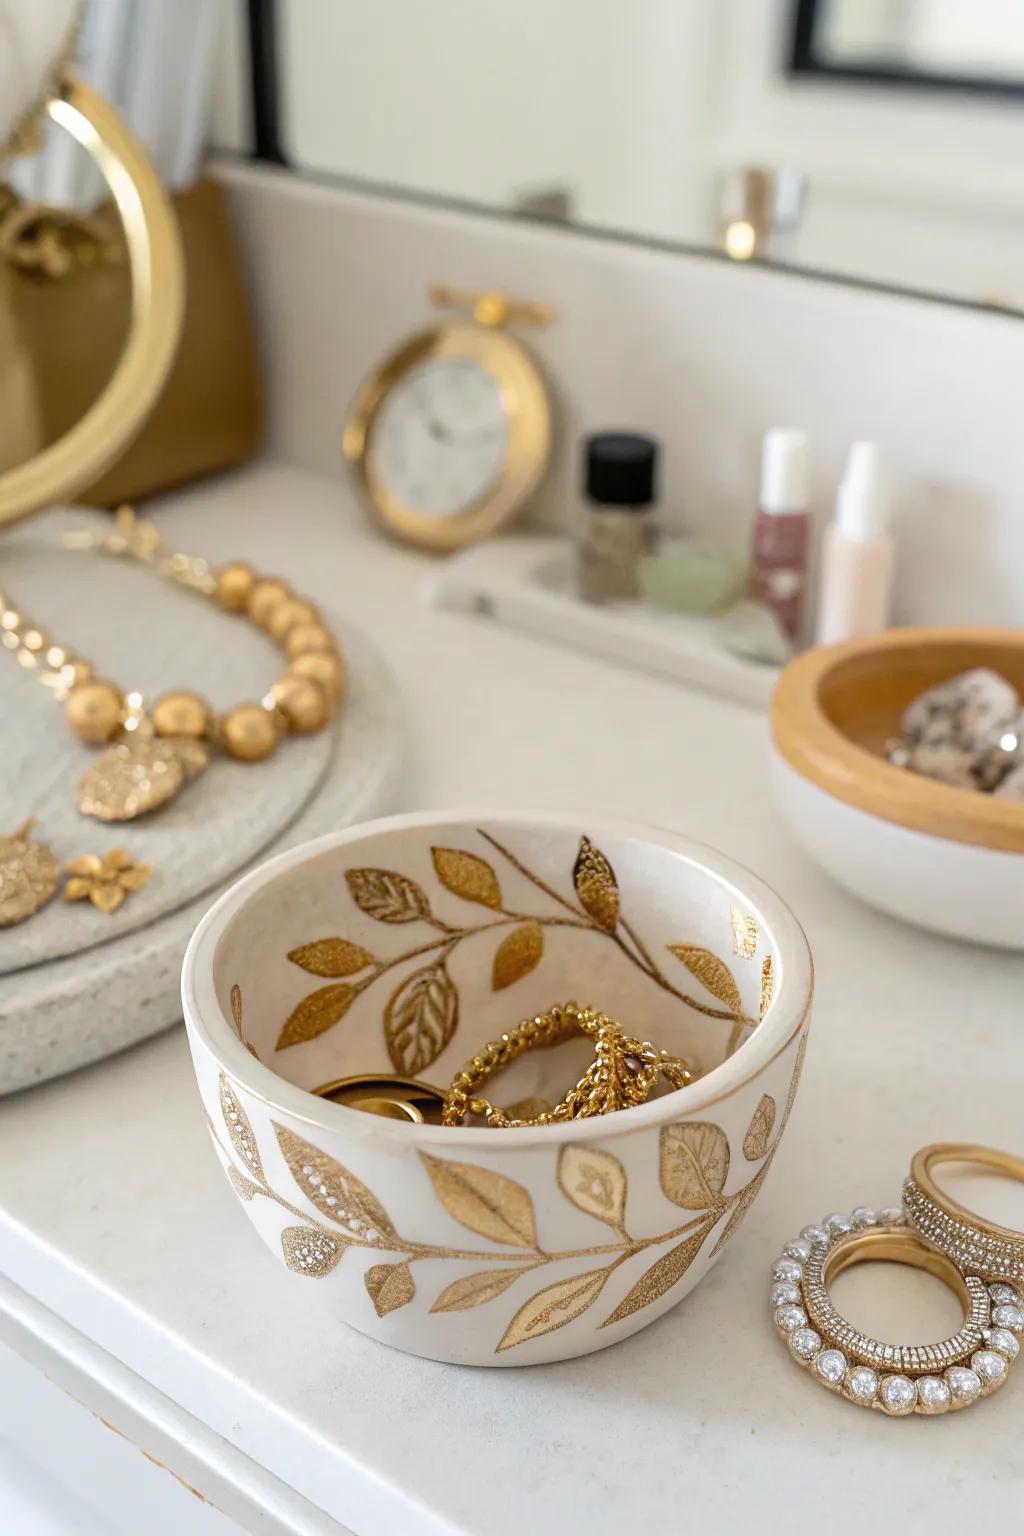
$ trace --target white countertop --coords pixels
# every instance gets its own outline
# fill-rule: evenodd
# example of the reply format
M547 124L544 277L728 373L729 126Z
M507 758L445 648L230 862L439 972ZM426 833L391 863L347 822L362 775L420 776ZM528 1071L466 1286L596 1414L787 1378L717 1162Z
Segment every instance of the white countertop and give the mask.
M786 1139L764 1192L718 1267L679 1307L623 1345L573 1362L518 1371L460 1370L390 1352L336 1323L266 1254L217 1167L205 1133L182 1030L0 1105L0 1274L43 1305L22 1309L19 1338L57 1326L164 1402L240 1462L273 1473L282 1504L261 1529L326 1533L345 1526L360 1536L543 1536L640 1530L837 1532L1015 1528L1024 1494L1023 1379L1013 1380L996 1401L945 1419L893 1422L830 1397L790 1363L770 1324L766 1300L767 1268L785 1240L830 1209L894 1201L914 1148L940 1138L1019 1146L1024 1049L1020 1023L1024 960L925 936L853 902L802 858L776 816L766 775L768 735L764 714L554 648L473 618L427 610L417 598L428 560L384 543L361 524L341 483L266 464L167 501L160 523L171 540L216 559L241 555L286 577L372 634L406 692L410 748L402 807L573 806L649 820L706 839L759 871L792 905L808 929L819 985L806 1071ZM0 1298L0 1318L13 1326L14 1290Z

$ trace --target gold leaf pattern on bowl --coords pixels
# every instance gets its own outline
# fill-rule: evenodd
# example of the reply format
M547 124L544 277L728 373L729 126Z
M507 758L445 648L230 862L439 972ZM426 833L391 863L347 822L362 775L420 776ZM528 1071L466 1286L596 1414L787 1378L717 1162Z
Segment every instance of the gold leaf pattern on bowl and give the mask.
M702 1015L733 1022L725 1053L731 1055L758 1021L744 1013L739 988L726 962L705 947L682 943L669 948L721 1007L682 991L662 969L622 911L619 887L609 859L584 834L571 871L574 901L563 896L492 835L480 828L478 834L504 862L546 899L537 911L519 912L505 906L501 883L494 864L465 848L435 847L430 851L439 892L487 909L484 921L443 920L418 882L398 871L364 866L345 871L351 899L362 913L386 925L422 924L425 932L417 942L391 956L378 957L343 935L314 940L289 950L288 961L317 977L351 977L350 989L321 989L299 1002L279 1032L276 1050L298 1046L326 1032L343 1018L356 997L396 969L422 962L394 985L381 1011L385 1042L395 1071L412 1076L427 1069L449 1044L457 1029L460 1011L458 990L447 963L459 947L481 938L497 938L490 968L492 992L505 991L533 972L544 958L546 929L573 928L615 945L625 960L671 996ZM758 943L756 923L731 909L734 944L742 920L743 944Z
M502 893L495 871L486 860L466 850L434 847L431 851L435 872L444 887L464 900L480 904L497 911L502 910Z
M542 958L544 946L543 932L539 923L533 919L513 929L501 943L495 953L492 968L492 990L496 992L504 989L520 980L536 968Z
M619 889L613 869L605 855L584 835L581 840L573 870L573 884L582 907L604 933L613 934L618 922L620 905Z
M667 1198L682 1209L701 1210L718 1207L722 1190L727 1179L730 1165L730 1151L728 1137L717 1125L709 1122L686 1122L662 1128L660 1139L660 1180L662 1189Z
M760 1099L744 1138L743 1145L743 1155L749 1161L756 1161L763 1157L767 1150L776 1115L776 1103L771 1095L766 1094Z
M419 1153L435 1197L457 1224L497 1247L463 1249L403 1237L368 1186L336 1160L284 1126L274 1124L279 1147L300 1194L317 1215L272 1189L249 1121L228 1078L219 1075L220 1113L231 1151L209 1123L236 1193L246 1202L260 1196L278 1205L298 1221L281 1232L282 1255L289 1270L304 1277L323 1278L335 1269L349 1249L372 1250L382 1256L363 1276L368 1295L379 1318L408 1305L417 1295L412 1265L438 1260L465 1262L468 1271L444 1286L428 1309L432 1313L455 1313L495 1302L519 1281L552 1264L580 1261L589 1267L541 1287L522 1303L498 1337L495 1352L503 1352L572 1323L595 1303L618 1268L653 1249L664 1249L599 1326L612 1326L657 1301L681 1280L725 1217L711 1256L725 1245L756 1196L773 1161L793 1105L806 1049L806 1035L800 1040L780 1121L764 1133L768 1116L763 1095L744 1137L744 1150L773 1133L759 1170L737 1190L725 1194L731 1155L727 1134L712 1122L683 1122L661 1130L660 1171L663 1191L677 1206L699 1213L677 1226L644 1238L631 1235L626 1222L629 1194L626 1170L610 1151L568 1144L561 1149L553 1178L565 1200L603 1225L605 1242L556 1252L539 1245L532 1195L518 1182L491 1169Z
M378 1316L382 1318L391 1312L409 1303L415 1295L415 1285L408 1263L384 1264L371 1267L364 1276L365 1287L373 1302Z
M733 953L738 957L750 959L756 954L759 938L757 923L753 917L740 911L735 905L730 905L730 918L733 936Z

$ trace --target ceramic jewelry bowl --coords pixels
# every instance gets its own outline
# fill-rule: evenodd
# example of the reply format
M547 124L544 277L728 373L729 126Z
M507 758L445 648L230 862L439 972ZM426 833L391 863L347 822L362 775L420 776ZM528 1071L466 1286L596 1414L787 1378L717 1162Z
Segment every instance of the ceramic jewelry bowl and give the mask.
M1024 631L914 628L897 630L804 653L786 666L774 693L771 711L776 786L795 836L818 866L864 901L921 927L995 946L1024 950L1024 804L943 783L890 764L884 757L886 741L897 736L906 706L925 690L978 666L992 669L1024 693Z
M780 899L746 870L697 843L632 824L543 814L462 815L437 813L400 816L352 828L274 858L223 896L199 925L185 957L182 998L195 1071L218 1157L247 1214L298 1290L311 1289L341 1319L385 1343L432 1358L467 1364L514 1365L574 1357L618 1341L652 1321L692 1289L726 1245L762 1186L782 1136L799 1080L812 991L812 964L802 930ZM355 1073L401 1073L445 1087L467 1058L522 1019L569 999L603 1009L632 1034L699 1065L699 1081L613 1114L557 1124L506 1129L400 1123L319 1098L310 1089ZM526 1055L487 1086L504 1107L534 1095L557 1101L593 1057L583 1037Z

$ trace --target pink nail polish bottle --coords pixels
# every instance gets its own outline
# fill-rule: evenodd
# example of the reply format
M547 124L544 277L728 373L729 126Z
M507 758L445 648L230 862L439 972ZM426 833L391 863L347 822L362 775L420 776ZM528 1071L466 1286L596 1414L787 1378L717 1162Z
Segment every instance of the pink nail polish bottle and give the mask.
M753 530L749 596L772 610L786 635L797 643L802 631L811 521L808 503L808 461L806 433L794 428L775 428L766 433L764 440L759 508Z

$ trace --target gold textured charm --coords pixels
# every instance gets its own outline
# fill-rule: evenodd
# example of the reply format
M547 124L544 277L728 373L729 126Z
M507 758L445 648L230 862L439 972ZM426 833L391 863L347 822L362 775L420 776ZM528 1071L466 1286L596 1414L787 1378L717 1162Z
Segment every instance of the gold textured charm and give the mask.
M123 740L106 750L81 776L76 787L76 803L83 813L103 821L127 821L153 811L176 795L186 780L200 769L193 766L190 757L188 769L177 742L142 737ZM200 743L192 743L197 755L205 752Z
M50 900L58 884L58 871L56 862L47 845L31 841L29 836L33 823L30 819L13 835L0 838L0 927L12 926L31 916Z
M148 880L152 867L146 864L136 865L125 849L113 849L102 858L97 855L87 855L72 861L64 867L68 877L64 891L65 899L70 901L89 900L99 910L110 916L118 910L129 894L142 888Z

